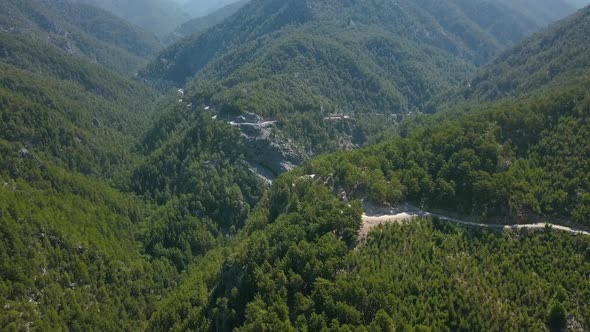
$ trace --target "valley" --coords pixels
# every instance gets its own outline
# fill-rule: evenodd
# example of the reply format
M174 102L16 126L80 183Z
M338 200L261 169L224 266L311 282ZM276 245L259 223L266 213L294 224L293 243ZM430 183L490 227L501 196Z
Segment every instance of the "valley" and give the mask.
M590 9L584 1L493 0L256 0L234 1L160 0L0 0L0 331L366 331L587 331L590 327L590 54Z

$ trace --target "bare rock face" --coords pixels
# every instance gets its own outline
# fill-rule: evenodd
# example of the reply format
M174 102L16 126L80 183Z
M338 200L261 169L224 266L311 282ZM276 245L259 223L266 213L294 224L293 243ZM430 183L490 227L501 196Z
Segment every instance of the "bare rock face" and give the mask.
M308 158L292 141L281 136L271 120L266 122L256 114L251 113L247 113L238 117L231 123L240 129L245 149L245 155L247 159L259 173L263 173L266 178L273 178L294 168Z
M18 153L20 157L21 158L25 159L26 158L30 158L32 156L30 152L25 148L21 148Z

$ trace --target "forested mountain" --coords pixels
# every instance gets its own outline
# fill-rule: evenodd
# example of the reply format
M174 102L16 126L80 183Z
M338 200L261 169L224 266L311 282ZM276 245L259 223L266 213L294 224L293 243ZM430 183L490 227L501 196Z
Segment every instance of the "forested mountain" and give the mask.
M586 61L588 8L533 36L479 68L503 49L571 9L533 1L253 0L221 22L188 37L166 51L138 78L128 74L153 52L146 34L99 9L63 1L0 1L3 7L0 39L0 330L139 331L588 331L590 325L590 235L577 230L590 230L589 94L590 80ZM368 229L371 208L397 210L409 205L449 217L409 218ZM91 51L70 53L64 43L75 34L106 56L94 63ZM565 227L516 227L545 221ZM543 61L558 71L545 78ZM177 88L166 90L162 80L176 81ZM513 225L508 227L477 224L490 222ZM304 161L317 153L340 150Z
M233 15L250 0L240 0L227 5L212 12L204 16L194 18L184 23L177 28L175 30L166 40L168 42L173 42L177 40L205 30L220 23L227 18Z
M250 111L266 119L276 120L278 133L293 141L308 156L344 147L356 146L367 141L375 131L375 123L385 130L393 120L387 116L434 110L434 98L465 83L475 70L475 66L488 60L504 47L520 40L549 20L534 15L530 8L525 13L501 3L482 1L389 1L377 2L355 1L345 2L323 1L257 0L248 3L234 15L217 25L179 41L160 54L140 75L152 80L169 81L178 86L186 85L187 97L198 110L210 106L224 118ZM331 113L349 116L353 121L323 121ZM301 134L302 126L308 129ZM562 3L563 8L572 8Z
M17 144L8 142L1 138L0 143L0 298L4 306L0 314L0 329L4 331L18 331L27 329L46 330L140 330L146 326L146 320L156 308L160 298L175 286L178 280L175 266L168 260L149 261L141 257L135 240L149 207L132 195L118 193L104 184L64 170L33 154L24 155ZM46 124L53 125L59 130L60 122ZM21 107L30 107L21 101Z
M304 168L306 173L334 180L334 188L345 192L350 197L366 198L377 204L389 203L394 204L410 201L419 206L449 210L486 219L527 221L547 218L588 224L588 201L590 165L585 157L587 146L584 138L588 133L586 117L590 106L587 91L590 86L587 75L583 82L537 92L528 97L513 101L501 101L495 104L478 106L468 105L427 117L418 117L406 123L401 132L403 138L348 153L338 153L310 161Z
M355 248L356 236L361 223L361 210L359 201L347 203L334 196L322 182L294 171L279 178L249 218L244 231L223 250L213 250L196 263L189 278L168 296L150 321L148 330L301 331L442 331L565 330L566 326L573 326L575 331L583 331L590 318L587 294L590 284L587 280L589 237L554 233L551 229L531 234L517 232L497 233L489 231L464 229L434 220L414 221L410 224L381 227L370 234L367 242Z
M463 91L464 97L484 100L492 100L504 97L520 95L548 85L558 85L571 80L583 77L590 72L590 56L587 51L590 46L590 6L579 11L572 16L532 36L515 47L505 52L488 65L482 68L471 82L469 87Z
M432 45L476 63L484 62L497 52L498 47L518 41L531 32L574 11L564 2L547 2L561 10L552 10L553 16L535 14L534 8L544 8L532 2L518 1L519 6L510 6L500 3L488 2L484 0L476 1L449 0L440 2L429 2L429 0L394 2L387 1L370 4L364 1L353 1L344 4L328 1L302 2L294 2L287 0L258 0L252 2L231 20L202 36L196 36L191 40L186 40L170 48L160 56L160 60L153 63L146 74L159 78L182 83L206 66L212 58L233 48L243 45L256 39L295 25L299 28L305 28L310 25L329 25L332 30L355 27L377 26L396 33L412 41Z
M590 237L555 233L551 228L532 232L467 229L434 219L413 221L407 224L378 227L359 248L357 236L361 223L361 198L376 205L409 201L424 208L435 208L470 216L481 221L522 222L552 221L588 229L590 188L586 138L590 133L586 119L590 108L590 78L549 90L542 90L524 98L500 101L493 104L460 106L437 114L405 120L400 138L351 152L340 152L311 160L300 168L280 176L250 215L241 233L222 250L212 250L195 264L190 277L164 301L149 323L149 331L169 330L278 331L302 330L319 331L465 331L478 330L495 331L514 330L585 331L590 321L588 282Z
M139 64L140 57L155 51L142 32L102 11L91 7L63 2L2 1L2 30L0 35L0 301L4 303L0 318L0 329L4 331L30 329L45 330L127 330L140 328L155 309L159 298L174 285L177 275L174 264L168 261L146 261L137 249L136 239L148 210L147 204L130 194L121 194L106 184L119 182L138 162L129 152L147 126L152 105L159 93L137 81L123 77L98 64L92 64L87 59L96 56L100 63L126 72ZM138 52L135 57L123 50Z
M151 107L157 96L156 92L136 81L121 77L102 67L88 63L82 58L69 54L55 46L40 43L7 33L0 33L0 41L0 90L2 105L0 110L3 120L0 124L0 138L14 143L42 159L51 158L68 169L100 177L130 167L132 158L127 154L134 137L138 137L147 126Z
M172 0L73 0L102 8L117 16L126 20L156 35L161 38L165 38L169 34L177 27L181 24L189 20L191 16Z
M152 187L138 187L139 180L131 183L131 177L138 178L152 170L143 165L144 155L152 151L142 141L152 119L154 109L163 110L176 105L176 96L160 99L160 93L136 80L124 77L50 43L14 31L0 33L0 299L4 305L0 315L0 330L9 331L25 329L100 331L143 330L161 298L176 286L181 272L199 255L219 245L232 226L240 227L249 211L245 199L254 204L260 194L257 180L252 173L247 173L251 181L227 194L225 190L241 180L238 166L231 165L224 168L215 164L203 177L206 191L199 190L198 202L188 191L162 192L167 196L156 195L139 198L135 194L119 192L129 186L141 193L160 193ZM202 124L197 128L206 132L200 135L211 148L203 150L216 155L197 155L195 150L188 151L193 159L209 157L219 160L225 151L218 151L212 143L236 138L228 134L229 126L217 129L217 137L208 137L210 128ZM192 176L198 176L195 165L191 165ZM166 155L156 152L149 160ZM189 176L177 181L192 180Z
M119 72L129 74L144 64L145 59L155 54L159 48L159 42L155 37L128 23L98 8L65 0L50 1L30 0L1 0L0 5L0 34L15 36L32 40L36 43L48 43L56 46L69 53L79 55Z

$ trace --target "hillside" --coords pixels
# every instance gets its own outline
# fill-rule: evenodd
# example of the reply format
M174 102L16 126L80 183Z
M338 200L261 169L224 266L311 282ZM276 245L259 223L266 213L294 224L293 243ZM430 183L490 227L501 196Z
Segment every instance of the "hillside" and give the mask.
M515 101L508 100L486 105L467 105L448 110L429 117L417 117L405 123L401 131L402 138L348 153L338 153L310 161L303 168L306 174L312 174L331 183L336 191L350 198L364 198L378 205L388 203L393 205L408 201L420 206L446 210L486 220L514 221L549 220L553 219L588 226L588 201L590 165L584 157L587 148L584 137L588 134L586 115L590 106L587 92L590 82L587 76L582 82L540 91Z
M471 82L469 88L463 91L464 97L480 100L492 100L500 98L521 95L542 87L555 86L586 76L590 71L590 57L586 51L590 45L590 36L587 32L590 28L590 8L586 8L579 11L574 15L527 39L515 47L503 53L488 65L482 68Z
M285 140L271 143L292 151L283 141L293 141L300 159L340 148L349 149L367 143L376 133L389 132L402 117L412 113L433 111L435 98L462 85L475 71L476 66L490 59L502 49L540 27L538 21L527 19L530 9L526 15L501 4L486 2L447 1L353 2L345 3L330 1L257 0L248 3L232 16L202 33L191 35L168 48L140 74L148 80L167 81L178 86L186 86L186 96L195 110L213 109L220 119L231 119L245 112L254 113L265 119L277 121L272 132ZM250 162L278 174L286 167L268 167L250 157ZM337 121L338 116L352 120Z
M179 177L178 182L187 181L186 190L164 191L162 196L152 185L157 179L130 181L150 172L160 158L164 160L171 149L156 150L157 146L140 147L153 120L154 110L164 111L176 104L176 96L161 97L160 93L136 80L121 76L98 64L92 64L83 57L68 53L59 47L15 33L0 33L0 171L0 268L2 272L0 298L4 308L0 314L0 330L91 330L114 331L143 330L161 300L180 281L180 274L195 258L220 244L225 234L241 226L250 211L245 201L255 204L262 188L248 168L233 164L214 165L200 174L194 173L198 165L189 163L191 176ZM230 127L216 129L216 137L203 136L203 152L183 151L198 161L212 157L219 161L229 149L219 150L213 142L236 137L227 134ZM197 133L186 137L194 144ZM156 173L169 175L161 166ZM136 189L144 198L134 194L130 189ZM195 129L211 130L202 124ZM234 152L232 162L241 157ZM190 196L196 189L200 196ZM231 196L225 191L231 187Z
M191 16L172 0L73 0L101 8L156 35L160 38L164 38L173 31L177 27L191 18Z
M240 0L227 5L212 12L204 16L194 18L184 23L175 29L175 31L166 38L167 42L171 43L178 40L196 33L202 32L211 27L220 23L234 14L247 3L250 1L248 0Z
M197 22L211 25L165 50L145 71L130 76L155 51L154 37L110 14L85 4L62 1L0 1L0 157L0 331L308 331L313 332L454 331L590 331L590 147L590 75L586 66L588 8L525 39L529 34L572 9L561 2L540 0L252 0L231 15L223 11ZM99 0L104 6L135 5L141 18L165 2ZM164 11L154 16L153 29L172 23ZM556 72L545 78L544 61ZM550 222L543 227L520 227Z
M157 307L158 299L172 289L178 280L176 270L171 262L162 260L147 261L137 249L136 235L143 225L148 208L142 201L131 195L119 193L106 185L55 166L49 162L24 155L19 150L19 146L0 139L0 249L0 268L2 272L0 298L4 308L0 313L0 328L4 331L23 330L28 328L42 330L140 330L146 326L146 320Z
M136 238L141 231L150 207L132 194L122 194L108 184L123 184L122 178L138 163L137 156L130 153L149 121L152 103L158 98L158 93L136 81L118 75L104 67L89 62L83 57L69 53L51 43L40 42L29 35L1 32L0 38L0 157L0 268L2 272L0 298L4 305L0 318L0 329L8 331L31 328L41 330L120 330L139 329L145 325L145 317L151 315L158 301L174 285L177 275L174 264L167 261L147 261L138 250Z
M246 230L223 250L213 250L196 263L189 278L167 297L149 322L149 331L173 330L276 331L308 330L361 331L468 331L473 330L500 331L522 328L526 330L563 330L567 326L575 326L577 331L583 331L590 318L587 290L590 286L585 276L590 267L587 261L589 238L547 230L535 233L513 232L500 233L474 229L465 229L435 220L417 220L411 225L391 225L379 228L370 234L366 243L356 246L356 233L360 225L361 210L359 201L345 202L335 197L321 182L289 172L277 180L247 222ZM533 306L526 299L534 299Z
M131 167L133 158L128 153L132 144L147 127L152 109L150 105L155 101L158 95L154 90L128 78L124 78L102 67L89 63L82 58L67 53L59 48L0 32L0 88L2 121L0 125L0 139L8 140L44 160L51 159L68 169L102 178L109 178Z
M1 0L0 5L0 33L7 34L54 45L69 53L78 55L121 73L129 74L143 65L148 57L153 56L159 49L159 42L155 37L128 23L104 11L94 7L63 0L47 2L36 0Z
M190 40L185 40L162 53L159 60L154 62L146 73L148 76L182 83L202 69L214 58L238 46L289 27L297 25L293 30L306 28L310 25L328 25L333 31L352 26L378 26L412 41L432 45L475 63L483 63L497 52L498 48L522 39L525 35L574 11L567 4L561 3L563 9L555 12L551 19L542 19L531 13L532 9L524 9L525 0L521 1L520 11L507 6L484 1L474 2L451 0L436 3L426 0L415 2L386 2L369 4L360 0L344 4L326 0L318 2L294 2L286 0L257 0L247 5L231 20L202 36L195 36ZM499 26L504 26L504 30L499 30ZM527 19L534 15L535 20Z

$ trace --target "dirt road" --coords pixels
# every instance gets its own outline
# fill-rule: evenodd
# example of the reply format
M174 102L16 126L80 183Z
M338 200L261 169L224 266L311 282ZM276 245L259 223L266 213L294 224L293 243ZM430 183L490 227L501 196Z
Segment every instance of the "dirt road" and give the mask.
M590 236L590 232L571 228L570 227L557 225L546 223L524 224L502 225L504 224L486 224L466 221L451 217L429 212L423 211L408 205L405 205L384 213L369 211L362 215L362 226L359 232L359 238L364 239L372 228L388 223L403 223L410 222L419 217L436 217L442 220L470 227L476 227L496 229L544 229L547 225L557 230L578 234L586 235Z

